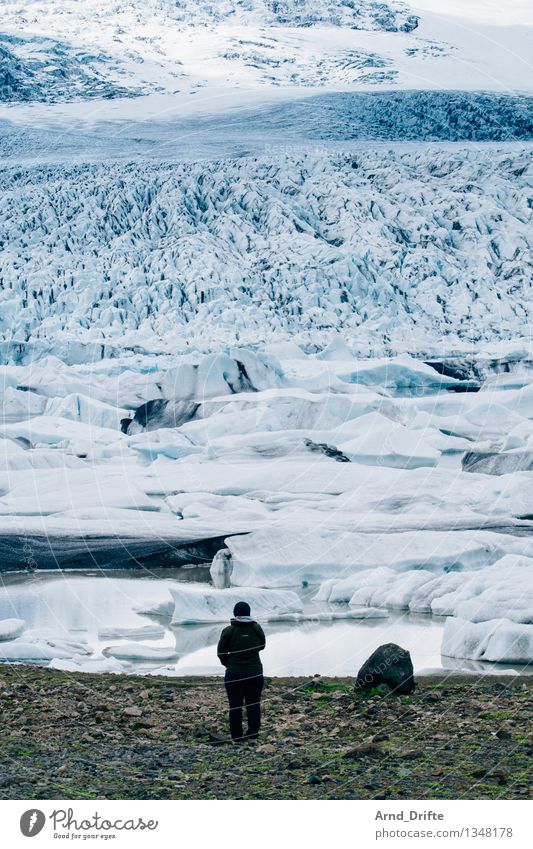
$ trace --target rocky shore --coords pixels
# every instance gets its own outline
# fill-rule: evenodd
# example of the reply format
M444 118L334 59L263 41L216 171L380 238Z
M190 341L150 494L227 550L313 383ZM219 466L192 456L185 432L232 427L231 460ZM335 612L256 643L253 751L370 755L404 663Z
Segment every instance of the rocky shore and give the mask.
M533 677L440 677L421 679L413 696L392 696L376 690L367 695L354 691L354 678L270 679L264 692L263 731L259 742L240 744L218 744L216 735L226 735L226 702L221 678L137 677L62 673L35 667L0 665L0 704L2 731L0 738L0 799L15 799L454 799L531 798Z

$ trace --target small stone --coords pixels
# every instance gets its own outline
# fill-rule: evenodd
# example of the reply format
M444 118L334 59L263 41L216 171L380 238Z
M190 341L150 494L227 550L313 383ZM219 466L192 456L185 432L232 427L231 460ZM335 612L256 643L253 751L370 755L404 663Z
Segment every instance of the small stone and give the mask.
M138 721L133 724L133 730L147 729L151 729L157 726L157 723L153 720L147 719L143 719Z
M415 750L407 750L398 753L398 757L400 757L405 760L412 760L420 758L422 756L422 752Z
M504 785L508 782L509 774L504 770L498 770L493 773L493 775L499 785Z
M275 746L271 744L263 744L257 747L257 751L266 754L273 754L277 752L276 746Z
M501 740L507 740L511 739L512 736L508 729L504 728L500 728L495 734L496 737Z
M363 743L348 750L342 755L346 759L356 759L362 757L378 757L382 754L382 750L379 746L372 743Z
M139 707L133 706L128 706L123 711L123 715L130 717L141 717L143 712Z

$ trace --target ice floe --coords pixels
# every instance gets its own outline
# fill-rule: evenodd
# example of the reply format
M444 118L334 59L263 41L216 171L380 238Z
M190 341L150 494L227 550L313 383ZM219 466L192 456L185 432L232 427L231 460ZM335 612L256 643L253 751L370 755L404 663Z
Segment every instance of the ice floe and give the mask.
M353 620L380 619L387 618L388 614L382 609L367 607L360 607L362 608L340 611L311 611L298 613L274 614L267 617L267 622L325 622L348 619Z
M152 625L143 625L136 627L114 627L100 628L98 631L98 637L100 640L113 639L159 639L165 635L165 628L160 625L154 624Z
M175 659L178 654L175 646L162 647L148 646L138 642L130 642L126 643L107 647L103 649L103 654L121 660L134 660L157 661L162 661Z

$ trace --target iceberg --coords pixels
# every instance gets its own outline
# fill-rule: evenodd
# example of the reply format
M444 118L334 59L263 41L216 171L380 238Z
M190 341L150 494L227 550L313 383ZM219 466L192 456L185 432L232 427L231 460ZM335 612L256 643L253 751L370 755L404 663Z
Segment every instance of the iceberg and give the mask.
M113 646L109 646L103 649L103 654L120 660L131 660L160 661L171 660L177 658L178 654L175 646L161 647L148 646L138 642L129 642L122 644Z
M0 643L0 659L5 661L36 660L68 659L77 654L91 654L91 649L84 643L51 636L47 637L45 629L34 629L25 632L21 638Z
M179 588L174 587L169 590L174 603L171 625L183 625L216 622L229 622L232 615L234 605L239 601L244 600L250 604L253 617L262 621L273 615L302 612L303 606L297 595L291 591L268 590L249 587L245 590L225 589L210 589L200 585L183 585Z
M334 527L333 521L326 526L316 528L304 525L289 527L279 525L271 529L261 528L245 535L237 535L226 538L225 544L232 562L223 564L233 586L261 586L270 587L320 583L327 579L353 576L350 580L358 581L358 572L368 569L376 570L386 564L391 572L406 572L410 570L426 570L429 578L433 573L454 570L484 569L513 549L533 551L533 547L528 541L486 531L407 531L400 533L357 533ZM219 571L218 559L214 571ZM322 597L326 602L332 599Z
M533 558L516 555L505 555L479 569L467 569L463 571L450 571L421 569L400 571L385 567L359 571L344 579L330 579L322 583L314 599L331 603L347 602L352 606L368 605L383 608L408 610L414 613L431 613L442 616L455 616L475 622L490 620L502 616L518 623L533 623Z
M98 674L124 674L131 671L131 665L120 661L112 657L108 658L102 657L87 658L80 655L75 655L70 659L53 658L48 665L48 668L68 672L80 672Z
M504 618L494 619L479 623L473 623L463 619L450 617L446 620L442 645L442 654L447 656L489 661L498 663L529 662L533 661L533 624L516 624Z
M249 391L257 391L271 388L281 385L283 381L283 375L280 364L274 358L245 349L232 349L232 356L221 354L215 354L202 358L199 363L185 363L174 369L167 371L162 383L162 390L166 398L175 400L200 402L206 399Z
M25 620L14 618L9 618L11 619L0 620L0 641L12 640L19 637L23 633L25 626Z

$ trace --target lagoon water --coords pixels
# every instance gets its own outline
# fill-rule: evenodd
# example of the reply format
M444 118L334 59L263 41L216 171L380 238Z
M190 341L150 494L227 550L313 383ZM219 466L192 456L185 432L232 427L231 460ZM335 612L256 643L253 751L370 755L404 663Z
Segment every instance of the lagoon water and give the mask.
M164 634L156 639L137 638L140 643L156 648L169 647L175 649L175 657L170 661L131 659L131 672L139 674L155 673L176 676L199 674L221 674L223 670L216 657L216 645L223 623L171 627L170 618L145 615L136 612L136 607L165 597L168 582L189 581L209 583L208 569L182 568L174 570L136 570L104 572L43 572L31 574L9 574L1 576L0 597L0 619L19 618L25 621L27 629L47 629L55 635L85 640L97 656L110 647L132 642L132 638L102 638L98 632L110 628L135 628L156 624L164 626ZM487 675L527 671L519 665L486 664L441 657L440 651L444 619L393 611L388 618L372 620L307 621L300 623L265 623L268 644L263 656L265 674L272 676L292 676L320 674L334 676L353 675L377 646L385 642L397 642L411 652L416 673L430 670L483 672ZM327 605L311 601L316 589L300 590L306 613L323 612L331 608Z

